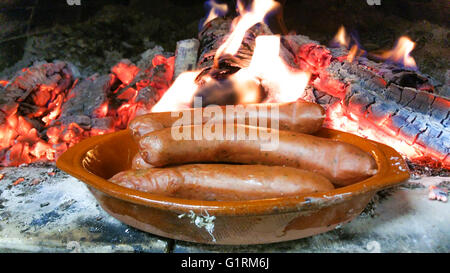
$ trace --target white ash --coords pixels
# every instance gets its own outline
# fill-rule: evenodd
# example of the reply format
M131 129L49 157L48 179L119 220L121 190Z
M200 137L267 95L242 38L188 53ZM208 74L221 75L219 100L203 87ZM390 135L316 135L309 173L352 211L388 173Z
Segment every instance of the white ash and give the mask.
M217 242L213 234L215 226L214 221L217 218L214 216L210 216L208 212L205 210L206 215L198 215L194 213L191 209L188 214L182 214L177 217L180 218L187 217L191 219L191 223L195 224L198 228L205 228L205 229L211 236L213 240L213 242Z

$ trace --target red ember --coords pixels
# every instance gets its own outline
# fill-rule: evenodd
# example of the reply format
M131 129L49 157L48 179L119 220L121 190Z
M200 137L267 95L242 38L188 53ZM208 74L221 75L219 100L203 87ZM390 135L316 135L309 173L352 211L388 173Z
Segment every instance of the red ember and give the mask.
M16 166L36 162L53 161L68 148L88 137L116 131L127 127L128 123L136 114L139 109L146 108L143 101L136 101L140 90L147 87L152 87L160 94L164 93L171 84L174 65L174 57L168 58L158 55L153 60L153 66L142 72L138 67L131 63L121 62L112 68L111 81L110 86L114 86L115 90L110 90L111 96L109 100L94 110L94 118L111 118L111 123L104 128L85 128L74 122L65 125L58 120L61 114L64 103L74 96L71 91L79 83L79 79L73 79L71 73L57 73L52 76L52 81L47 84L44 77L52 72L44 71L54 69L51 65L60 67L63 63L47 64L22 69L19 75L11 81L0 81L0 85L4 88L7 95L16 98L8 103L2 105L0 109L0 120L4 119L0 125L0 166ZM137 81L133 88L132 84L140 73L145 73L143 79ZM19 98L14 97L16 89L25 93ZM21 183L20 178L15 184Z

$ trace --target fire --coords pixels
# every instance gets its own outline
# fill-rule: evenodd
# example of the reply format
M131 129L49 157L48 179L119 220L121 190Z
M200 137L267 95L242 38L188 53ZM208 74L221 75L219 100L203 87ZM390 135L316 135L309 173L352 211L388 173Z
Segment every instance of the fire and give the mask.
M354 45L351 48L347 57L347 61L352 63L355 58L358 52L358 46Z
M209 8L210 9L208 14L202 26L204 26L209 22L214 19L220 16L222 16L228 12L228 8L227 4L223 3L218 3L214 0L210 0L206 2L206 4Z
M376 56L382 59L390 61L401 64L407 67L414 69L416 68L416 63L414 59L410 54L415 48L415 43L405 36L401 36L398 40L396 44L393 49L382 53ZM354 38L349 36L344 26L341 26L333 39L330 44L335 47L343 47L350 50L346 58L348 62L352 62L356 57L365 53L364 50L360 49L358 42ZM351 47L352 41L354 43Z
M223 44L219 48L216 53L215 58L215 66L218 67L218 59L224 54L235 55L239 49L241 45L247 30L256 24L262 22L267 13L279 7L279 3L272 0L254 0L252 3L251 9L247 12L244 7L244 4L239 0L238 3L238 10L242 13L237 17L233 21L232 28L232 32Z
M226 79L231 81L233 88L236 93L240 104L259 102L261 85L272 90L271 95L266 102L288 102L297 100L302 95L309 81L310 74L302 71L296 71L285 63L280 56L280 37L276 35L256 36L254 52L249 67L243 68ZM217 51L215 57L215 64L217 67L217 59L223 54L235 55L241 45L246 32L250 28L256 24L262 22L267 13L278 7L279 3L271 0L255 0L248 11L242 1L237 1L237 6L240 16L234 19L231 32L226 40ZM195 71L182 73L168 90L157 104L152 108L152 112L172 111L185 109L190 107L193 97L198 90L208 84L212 85L218 82L208 76L202 77L203 83L201 87L195 80L202 71Z
M261 79L262 83L265 83L278 92L274 92L275 97L269 99L274 102L287 102L294 101L300 98L308 83L309 82L310 74L302 71L295 71L286 64L279 55L280 47L280 37L276 35L266 36L268 35L256 37L256 44L253 56L250 65L248 69L252 74Z
M402 64L406 67L410 68L415 69L417 68L416 63L414 59L410 54L415 48L415 43L409 38L405 36L399 37L399 39L393 49L389 51L383 53L379 56L383 59L393 61L393 62Z
M350 44L350 38L347 33L344 26L341 26L338 30L337 34L335 36L331 42L332 45L336 45L347 48Z
M343 47L350 50L349 51L346 60L349 62L353 62L357 56L361 56L366 52L360 48L357 41L355 41L354 37L350 37L347 32L344 26L341 26L338 31L337 33L331 42L331 46ZM351 47L349 46L353 43Z
M197 71L195 72L185 72L180 74L172 85L167 91L164 95L152 109L152 112L161 112L179 110L189 108L193 97L198 88L198 85L195 80L201 71Z

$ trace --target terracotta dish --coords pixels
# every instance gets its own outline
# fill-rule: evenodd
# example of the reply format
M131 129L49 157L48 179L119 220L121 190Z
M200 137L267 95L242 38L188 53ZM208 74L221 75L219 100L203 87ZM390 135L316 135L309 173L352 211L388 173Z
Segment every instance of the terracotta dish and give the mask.
M366 180L328 192L285 198L278 198L259 200L226 202L189 200L174 198L142 192L119 186L106 180L118 172L130 169L133 157L137 152L137 147L133 141L130 131L126 130L106 135L89 138L71 148L58 159L57 166L61 169L84 182L88 187L104 210L117 219L138 229L161 236L179 240L211 244L263 244L297 239L310 236L328 231L348 222L360 214L377 191L399 184L409 178L408 167L400 155L393 149L385 145L335 130L323 129L317 135L328 138L336 139L353 144L370 153L376 160L379 169L378 174Z

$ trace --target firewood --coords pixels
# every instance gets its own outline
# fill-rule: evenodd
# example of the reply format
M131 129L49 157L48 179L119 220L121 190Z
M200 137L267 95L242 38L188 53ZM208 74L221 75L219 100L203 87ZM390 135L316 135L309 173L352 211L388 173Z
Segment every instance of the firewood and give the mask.
M197 59L200 42L196 39L189 39L185 40L182 40L177 43L175 55L175 63L174 74L173 79L175 80L182 72L195 70L197 66Z

